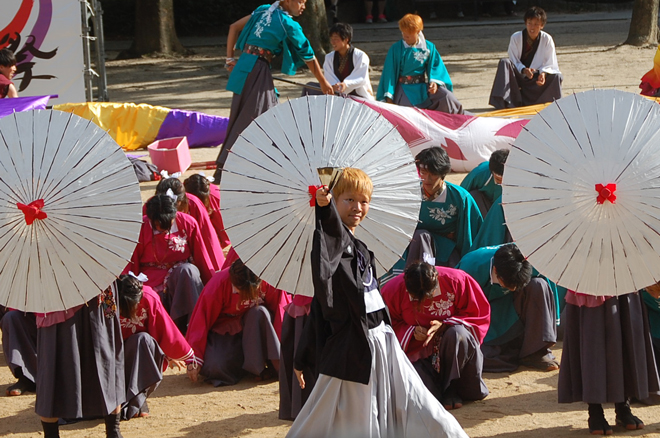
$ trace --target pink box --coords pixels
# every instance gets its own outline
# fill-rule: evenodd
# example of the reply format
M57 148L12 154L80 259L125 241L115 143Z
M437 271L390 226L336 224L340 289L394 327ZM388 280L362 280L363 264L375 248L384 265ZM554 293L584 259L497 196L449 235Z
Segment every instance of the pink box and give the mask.
M159 170L165 170L169 173L184 172L190 167L192 161L187 140L185 136L183 137L177 137L158 140L147 146L152 163L157 166Z

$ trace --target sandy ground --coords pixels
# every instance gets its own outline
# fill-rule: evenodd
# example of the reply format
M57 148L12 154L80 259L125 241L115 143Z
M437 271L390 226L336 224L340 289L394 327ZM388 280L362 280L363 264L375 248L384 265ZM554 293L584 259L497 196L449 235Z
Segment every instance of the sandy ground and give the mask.
M150 398L151 417L122 423L124 437L283 437L289 428L290 422L278 420L278 385L276 381L257 383L248 377L234 387L216 388L206 384L189 382L183 371L168 370L160 387ZM475 437L567 437L588 435L586 405L579 403L559 406L556 392L558 372L543 373L522 368L513 374L486 374L485 379L491 393L485 400L468 404L453 413L469 435ZM225 50L222 40L197 40L183 41L195 46L195 56L179 59L148 59L107 62L110 97L113 101L144 103L199 111L228 116L231 96L224 89L228 76L223 67ZM638 48L618 45L627 37L630 11L551 16L546 30L554 36L566 94L594 88L613 88L636 93L640 77L651 67L655 48ZM467 109L477 112L488 111L487 102L498 59L504 56L511 33L523 27L519 18L437 23L427 22L426 37L437 44L455 84L455 93ZM18 397L0 397L0 436L32 437L41 435L41 427L34 411L35 394ZM369 54L373 63L372 81L376 87L387 48L400 37L395 23L382 25L355 25L355 44ZM634 412L646 422L646 429L629 433L620 428L614 429L616 435L639 436L660 436L660 408L637 405ZM103 436L103 426L99 420L61 427L61 437ZM193 161L206 161L217 157L217 149L193 150ZM7 368L0 366L0 392L15 381ZM295 98L300 91L294 86L281 86L283 98ZM153 191L154 184L142 184L145 200ZM606 407L608 420L614 425L614 413L611 405ZM312 77L308 73L295 77L302 83ZM464 175L450 175L449 180L459 182ZM121 48L123 43L110 43L109 48ZM555 355L561 356L560 342L555 349Z

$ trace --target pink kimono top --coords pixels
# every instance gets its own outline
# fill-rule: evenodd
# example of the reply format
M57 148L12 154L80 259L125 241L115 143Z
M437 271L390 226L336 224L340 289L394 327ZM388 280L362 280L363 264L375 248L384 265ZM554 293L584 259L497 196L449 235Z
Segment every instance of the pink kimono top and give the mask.
M228 268L215 274L211 280L203 289L191 316L187 331L186 338L195 352L195 359L187 361L191 364L194 360L198 365L203 365L208 333L212 331L223 335L227 334L233 335L242 331L242 316L249 309L258 305L264 305L270 312L273 318L273 326L278 336L281 336L282 321L284 316L285 308L290 302L290 298L287 293L262 282L259 297L254 300L241 300L240 295L233 291Z
M490 306L479 284L469 275L463 271L457 269L441 267L436 267L438 274L438 279L440 294L426 301L418 308L416 303L411 300L404 282L404 274L399 275L385 284L381 289L382 296L389 309L392 325L402 347L412 362L429 356L432 351L430 343L425 349L422 342L415 339L414 332L416 326L431 327L431 321L436 320L448 325L464 325L481 344L488 330L490 322Z
M210 184L210 190L209 203L212 211L210 215L211 221L219 239L222 248L232 245L226 232L221 214L220 201L220 192L219 187L213 184Z
M185 193L188 200L188 214L194 218L198 224L201 236L204 241L209 257L213 265L214 271L220 271L224 263L224 254L217 234L208 212L202 201L197 197L191 194ZM146 215L146 203L143 207L143 215Z
M148 286L144 286L142 299L138 305L135 319L130 319L120 316L120 321L123 339L125 340L135 333L147 332L158 344L167 357L176 360L189 360L194 358L194 352L166 311L161 302L159 295ZM167 360L163 365L163 371L168 368Z
M188 214L177 212L176 217L170 232L160 232L154 229L148 217L144 216L137 246L129 263L124 272L132 271L136 274L143 273L149 278L144 284L159 292L163 291L168 276L172 269L180 263L191 262L196 265L200 272L202 281L206 284L211 278L215 271L200 233L197 221Z

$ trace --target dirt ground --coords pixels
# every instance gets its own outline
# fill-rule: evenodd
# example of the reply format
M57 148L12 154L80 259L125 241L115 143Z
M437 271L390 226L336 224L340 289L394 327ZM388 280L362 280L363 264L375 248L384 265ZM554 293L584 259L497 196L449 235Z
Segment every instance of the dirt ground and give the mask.
M161 385L149 399L151 417L121 423L124 437L284 437L291 422L278 420L278 383L273 381L258 384L248 377L234 387L215 388L203 383L192 384L183 371L168 370ZM485 379L491 393L485 400L468 404L453 413L471 437L575 437L588 435L586 404L558 405L556 392L558 372L543 373L522 368L513 374L486 374ZM639 48L618 45L627 37L630 11L550 16L545 30L555 36L559 65L564 77L564 93L568 94L594 88L614 88L637 93L640 77L651 68L655 47ZM107 62L110 97L113 101L143 103L198 111L228 116L231 96L224 88L228 75L223 68L225 49L221 39L211 41L191 40L196 55L179 59L148 59ZM488 111L487 102L498 59L505 56L510 34L522 28L522 18L482 20L478 21L429 22L425 30L426 38L436 43L454 82L455 93L467 109L476 112ZM0 397L0 436L32 437L41 435L41 426L34 412L35 394L18 397ZM366 51L372 59L372 83L377 85L386 51L400 36L395 22L382 25L355 25L355 45ZM614 427L615 435L638 436L660 436L660 408L635 405L635 413L647 423L644 430L630 432ZM98 420L61 427L61 437L103 436L103 425ZM217 149L193 150L193 161L211 160L217 156ZM2 393L14 380L7 367L0 367L0 389ZM300 90L294 86L279 86L283 99L296 97ZM614 425L613 407L609 404L606 408L607 419ZM143 184L144 198L151 195L154 184ZM312 77L308 74L298 74L295 79L303 83ZM450 181L459 182L464 175L450 175ZM555 355L561 356L561 342L555 349ZM122 44L108 44L111 49ZM110 59L117 52L109 50Z

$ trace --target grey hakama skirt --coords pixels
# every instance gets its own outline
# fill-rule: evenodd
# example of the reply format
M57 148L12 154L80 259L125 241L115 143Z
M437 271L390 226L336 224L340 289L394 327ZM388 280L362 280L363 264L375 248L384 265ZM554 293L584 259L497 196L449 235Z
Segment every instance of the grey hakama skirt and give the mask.
M499 338L482 345L481 349L484 356L484 372L508 372L515 371L520 364L520 360L541 350L546 349L555 344L557 339L557 328L556 307L554 295L546 280L542 278L532 278L529 284L521 291L514 292L513 305L520 318L512 328ZM547 351L548 358L554 359L553 353Z
M458 395L464 400L482 400L490 393L482 378L483 362L483 356L480 349L479 341L462 325L451 326L443 333L439 348L440 366L440 372L437 372L433 366L431 356L412 363L424 384L435 397L442 402L443 393L453 384Z
M546 83L542 86L538 86L535 79L528 79L523 75L514 67L509 58L505 58L500 60L489 100L489 104L497 109L502 109L546 103L562 98L561 86L563 79L562 74L546 74Z
M196 265L186 262L175 266L167 278L166 283L165 291L160 293L161 300L164 307L183 335L185 336L190 316L192 312L204 286L199 270Z
M429 94L427 99L416 107L421 109L439 111L450 114L465 114L462 105L452 92L442 86L438 86L437 92L434 94ZM412 104L401 87L397 85L393 102L393 103L397 105L412 107Z
M263 306L257 306L248 310L242 317L243 330L235 335L222 335L212 331L208 335L204 361L200 374L206 378L205 380L215 386L233 385L239 382L246 372L259 376L264 371L267 361L280 360L280 342L273 326L270 312Z
M233 95L227 131L223 145L216 161L217 168L214 174L215 184L220 184L221 175L230 150L240 134L257 117L276 105L278 101L269 64L262 59L258 59L251 72L247 76L242 93Z
M568 403L582 401L586 403L613 403L624 402L629 396L641 400L660 390L659 381L646 313L639 293L632 293L610 298L598 307L578 306L566 303L564 313L564 335L563 350L558 385L558 395L559 403Z
M18 379L24 377L36 383L37 367L37 335L36 318L34 314L14 310L6 313L1 320L2 334L2 341L4 358L12 373Z
M305 389L301 389L294 372L294 359L300 338L302 334L307 315L301 315L294 318L287 313L285 313L282 326L279 380L280 403L279 406L279 418L285 420L294 420L306 402L314 386L316 378L314 372L309 369L304 369L303 374L306 385Z
M484 220L493 203L482 191L477 189L469 192L475 201L480 212Z
M140 332L132 335L124 341L125 375L126 401L122 406L122 420L129 420L141 412L149 412L145 403L147 398L158 386L162 380L162 373L165 356L158 344L152 336L145 332Z
M382 323L378 327L368 330L368 339L372 353L371 381L366 385L320 374L312 392L286 437L351 437L360 438L373 437L412 438L435 437L467 437L457 420L443 408L441 404L426 388L400 346L395 334L389 325Z
M37 348L38 370L36 385L37 394L35 408L36 413L42 417L63 418L95 418L107 416L125 401L126 394L125 385L123 344L119 319L117 314L112 318L106 318L96 296L89 301L69 319L61 323L37 329Z

